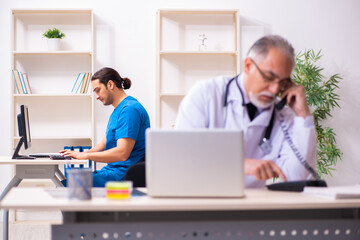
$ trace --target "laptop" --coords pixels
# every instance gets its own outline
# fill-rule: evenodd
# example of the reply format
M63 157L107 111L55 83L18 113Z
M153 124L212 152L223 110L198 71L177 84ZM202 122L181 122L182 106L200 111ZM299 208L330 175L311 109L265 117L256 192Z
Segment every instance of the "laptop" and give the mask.
M174 130L148 129L146 133L146 179L148 195L154 197L244 197L244 158L243 135L241 130L209 129Z

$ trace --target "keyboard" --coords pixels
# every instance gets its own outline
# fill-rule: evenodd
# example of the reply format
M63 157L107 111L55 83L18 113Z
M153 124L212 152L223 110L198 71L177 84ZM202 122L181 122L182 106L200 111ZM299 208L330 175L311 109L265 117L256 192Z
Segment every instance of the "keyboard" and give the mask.
M289 191L302 192L304 188L304 187L308 186L317 187L327 187L327 185L325 181L323 180L302 180L298 181L291 181L276 183L271 184L267 185L267 188L270 190L283 191Z
M58 154L54 155L50 155L50 159L55 160L70 160L71 158L72 157L65 156L59 155L61 154Z
M41 158L50 158L50 155L53 153L37 153L35 154L29 154L30 157Z
M56 153L37 153L35 154L29 154L30 157L41 158L49 158L53 160L70 160L71 158L72 157L67 157L60 155L62 154Z

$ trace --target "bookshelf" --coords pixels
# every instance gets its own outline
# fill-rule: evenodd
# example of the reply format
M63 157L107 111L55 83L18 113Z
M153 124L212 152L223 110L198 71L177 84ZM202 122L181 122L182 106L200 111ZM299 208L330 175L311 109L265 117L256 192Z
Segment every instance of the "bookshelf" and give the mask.
M19 94L12 75L11 80L11 131L12 153L19 140L17 125L17 115L21 104L26 104L29 108L29 115L32 141L31 146L28 150L20 150L24 154L47 152L56 152L66 146L94 146L94 99L91 89L85 94L72 94L71 91L79 73L93 72L94 58L94 32L93 11L89 9L11 9L11 68L27 73L32 94ZM48 51L46 38L41 37L45 30L56 27L67 35L61 41L60 51ZM59 221L59 212L47 212L46 216L42 216L40 213L16 211L13 218L15 222L30 219ZM22 181L21 186L34 186L49 187L54 185L51 181L40 179Z
M240 52L239 25L239 18L237 10L158 10L157 15L157 70L156 93L156 127L168 129L173 127L181 100L196 82L204 80L221 75L230 75L234 76L240 72L240 66L239 62ZM206 38L206 49L199 49L199 34L205 34Z
M91 9L12 9L11 57L12 69L27 73L32 94L18 94L12 77L11 101L12 131L12 147L15 148L19 139L18 135L16 118L21 104L26 104L29 108L29 113L32 142L31 148L22 152L26 154L38 152L56 152L66 146L94 146L94 99L90 89L86 94L72 94L71 90L79 73L92 72L94 60L93 51L93 13ZM45 30L56 27L67 35L61 41L60 51L48 51L46 39L42 35Z

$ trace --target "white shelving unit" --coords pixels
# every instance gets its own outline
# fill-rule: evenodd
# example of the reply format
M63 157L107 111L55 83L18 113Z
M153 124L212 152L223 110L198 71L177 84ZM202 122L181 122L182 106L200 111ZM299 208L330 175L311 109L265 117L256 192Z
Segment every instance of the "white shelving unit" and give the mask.
M20 104L26 104L29 108L29 113L32 143L31 149L22 152L26 154L37 152L56 152L66 146L94 146L94 99L90 89L87 94L71 94L71 90L79 73L93 72L94 57L93 52L93 38L94 34L93 19L93 13L91 9L12 9L12 47L11 51L12 63L12 68L28 74L32 94L17 94L14 81L12 78L11 100L12 118L12 145L14 149L19 141L16 117ZM61 42L60 51L48 51L46 39L42 35L45 30L56 27L67 35Z
M158 128L172 128L176 117L179 105L182 99L190 89L196 82L220 75L235 75L239 73L240 69L239 59L240 53L239 26L238 10L158 10L157 15L157 90L156 94L157 112L156 124ZM206 50L199 50L199 34L205 34L206 38L205 42Z
M12 141L13 152L19 140L16 117L19 112L20 105L25 103L29 108L29 114L32 144L28 150L21 149L21 153L25 154L47 152L56 152L66 146L94 146L94 97L90 90L85 94L70 94L78 73L93 72L94 56L94 37L93 11L89 9L12 9L11 60L12 68L28 74L32 94L17 94L14 79L11 77L11 117ZM32 221L51 221L55 223L61 219L61 214L57 211L43 213L35 211L16 211L13 216L13 222ZM66 34L65 38L61 40L61 46L59 51L48 51L46 38L41 37L47 29L56 27ZM20 186L35 186L50 187L54 185L50 180L35 179L23 181Z

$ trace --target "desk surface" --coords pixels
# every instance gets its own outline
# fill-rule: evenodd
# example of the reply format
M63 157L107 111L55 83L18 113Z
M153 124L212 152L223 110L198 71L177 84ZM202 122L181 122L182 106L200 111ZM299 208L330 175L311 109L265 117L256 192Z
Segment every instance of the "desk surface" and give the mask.
M74 211L193 211L212 210L216 211L237 210L261 210L265 209L269 210L288 209L318 209L341 208L360 208L360 199L344 199L336 200L320 197L306 195L302 193L292 192L283 192L269 191L265 189L247 189L245 192L246 196L243 198L152 198L145 195L133 197L127 200L109 200L104 197L98 196L93 196L93 199L89 201L71 201L67 199L67 189L20 188L13 188L2 201L0 207L6 209L30 209ZM146 192L146 188L138 190Z
M53 165L72 164L87 164L88 162L88 160L79 160L75 159L67 160L52 160L48 158L27 159L12 159L11 156L0 156L0 164L22 165Z

